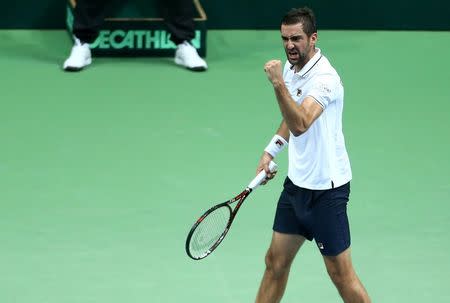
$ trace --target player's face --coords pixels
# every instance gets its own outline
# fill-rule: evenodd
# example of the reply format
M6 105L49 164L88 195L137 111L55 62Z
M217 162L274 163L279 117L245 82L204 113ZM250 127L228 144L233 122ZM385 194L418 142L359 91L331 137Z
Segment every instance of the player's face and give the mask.
M314 54L315 43L317 39L317 33L313 33L309 38L303 30L303 26L300 22L296 24L288 25L281 24L281 35L283 42L288 61L293 65L302 67Z

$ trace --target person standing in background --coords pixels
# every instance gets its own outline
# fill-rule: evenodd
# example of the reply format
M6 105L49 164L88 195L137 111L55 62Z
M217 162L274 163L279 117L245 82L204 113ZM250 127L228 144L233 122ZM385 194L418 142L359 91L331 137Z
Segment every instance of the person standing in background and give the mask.
M197 51L189 42L195 37L194 8L192 0L158 0L165 21L171 36L170 38L177 46L174 60L176 64L193 71L207 71L207 63L199 55ZM64 71L80 71L85 67L92 63L92 57L89 45L95 41L99 34L100 28L103 23L106 8L110 1L104 0L77 0L74 12L73 32L74 38L74 43L70 55L64 62L63 67Z

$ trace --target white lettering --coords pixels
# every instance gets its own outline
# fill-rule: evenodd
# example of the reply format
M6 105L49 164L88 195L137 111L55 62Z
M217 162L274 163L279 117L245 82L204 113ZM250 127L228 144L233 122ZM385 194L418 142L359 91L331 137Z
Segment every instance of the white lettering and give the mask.
M176 45L170 40L170 34L164 30L120 30L116 30L112 31L108 30L101 30L97 39L89 46L93 49L97 48L102 49L122 49L126 48L133 49L175 49ZM197 30L195 33L195 38L191 40L192 45L197 49L201 48L201 31Z
M110 40L110 44L112 48L118 49L122 48L122 43L118 42L121 41L123 41L123 39L125 36L125 32L122 30L116 30L112 32L109 39ZM119 36L119 40L115 39Z
M161 31L156 30L156 31L153 32L153 37L152 35L152 31L147 31L146 34L146 49L150 49L152 48L151 44L153 43L154 45L153 49L158 49L162 46L160 46L161 35Z

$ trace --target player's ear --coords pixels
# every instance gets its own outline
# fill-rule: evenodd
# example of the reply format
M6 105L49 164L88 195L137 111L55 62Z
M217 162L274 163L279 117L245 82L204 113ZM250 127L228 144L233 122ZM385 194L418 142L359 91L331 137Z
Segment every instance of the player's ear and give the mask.
M312 34L310 38L310 42L315 44L316 43L318 38L317 33L318 32L316 32Z

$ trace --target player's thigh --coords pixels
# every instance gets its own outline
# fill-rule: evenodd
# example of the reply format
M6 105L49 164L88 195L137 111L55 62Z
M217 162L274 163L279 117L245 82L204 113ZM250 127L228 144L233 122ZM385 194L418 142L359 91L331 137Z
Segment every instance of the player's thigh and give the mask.
M272 237L271 243L266 256L266 261L269 263L276 263L280 266L286 266L291 264L297 253L300 248L305 241L305 238L302 236L294 234L287 234L281 233L274 231Z
M336 256L323 256L326 268L328 273L332 279L345 279L351 277L354 273L354 271L351 259L351 251L350 247L345 250Z

